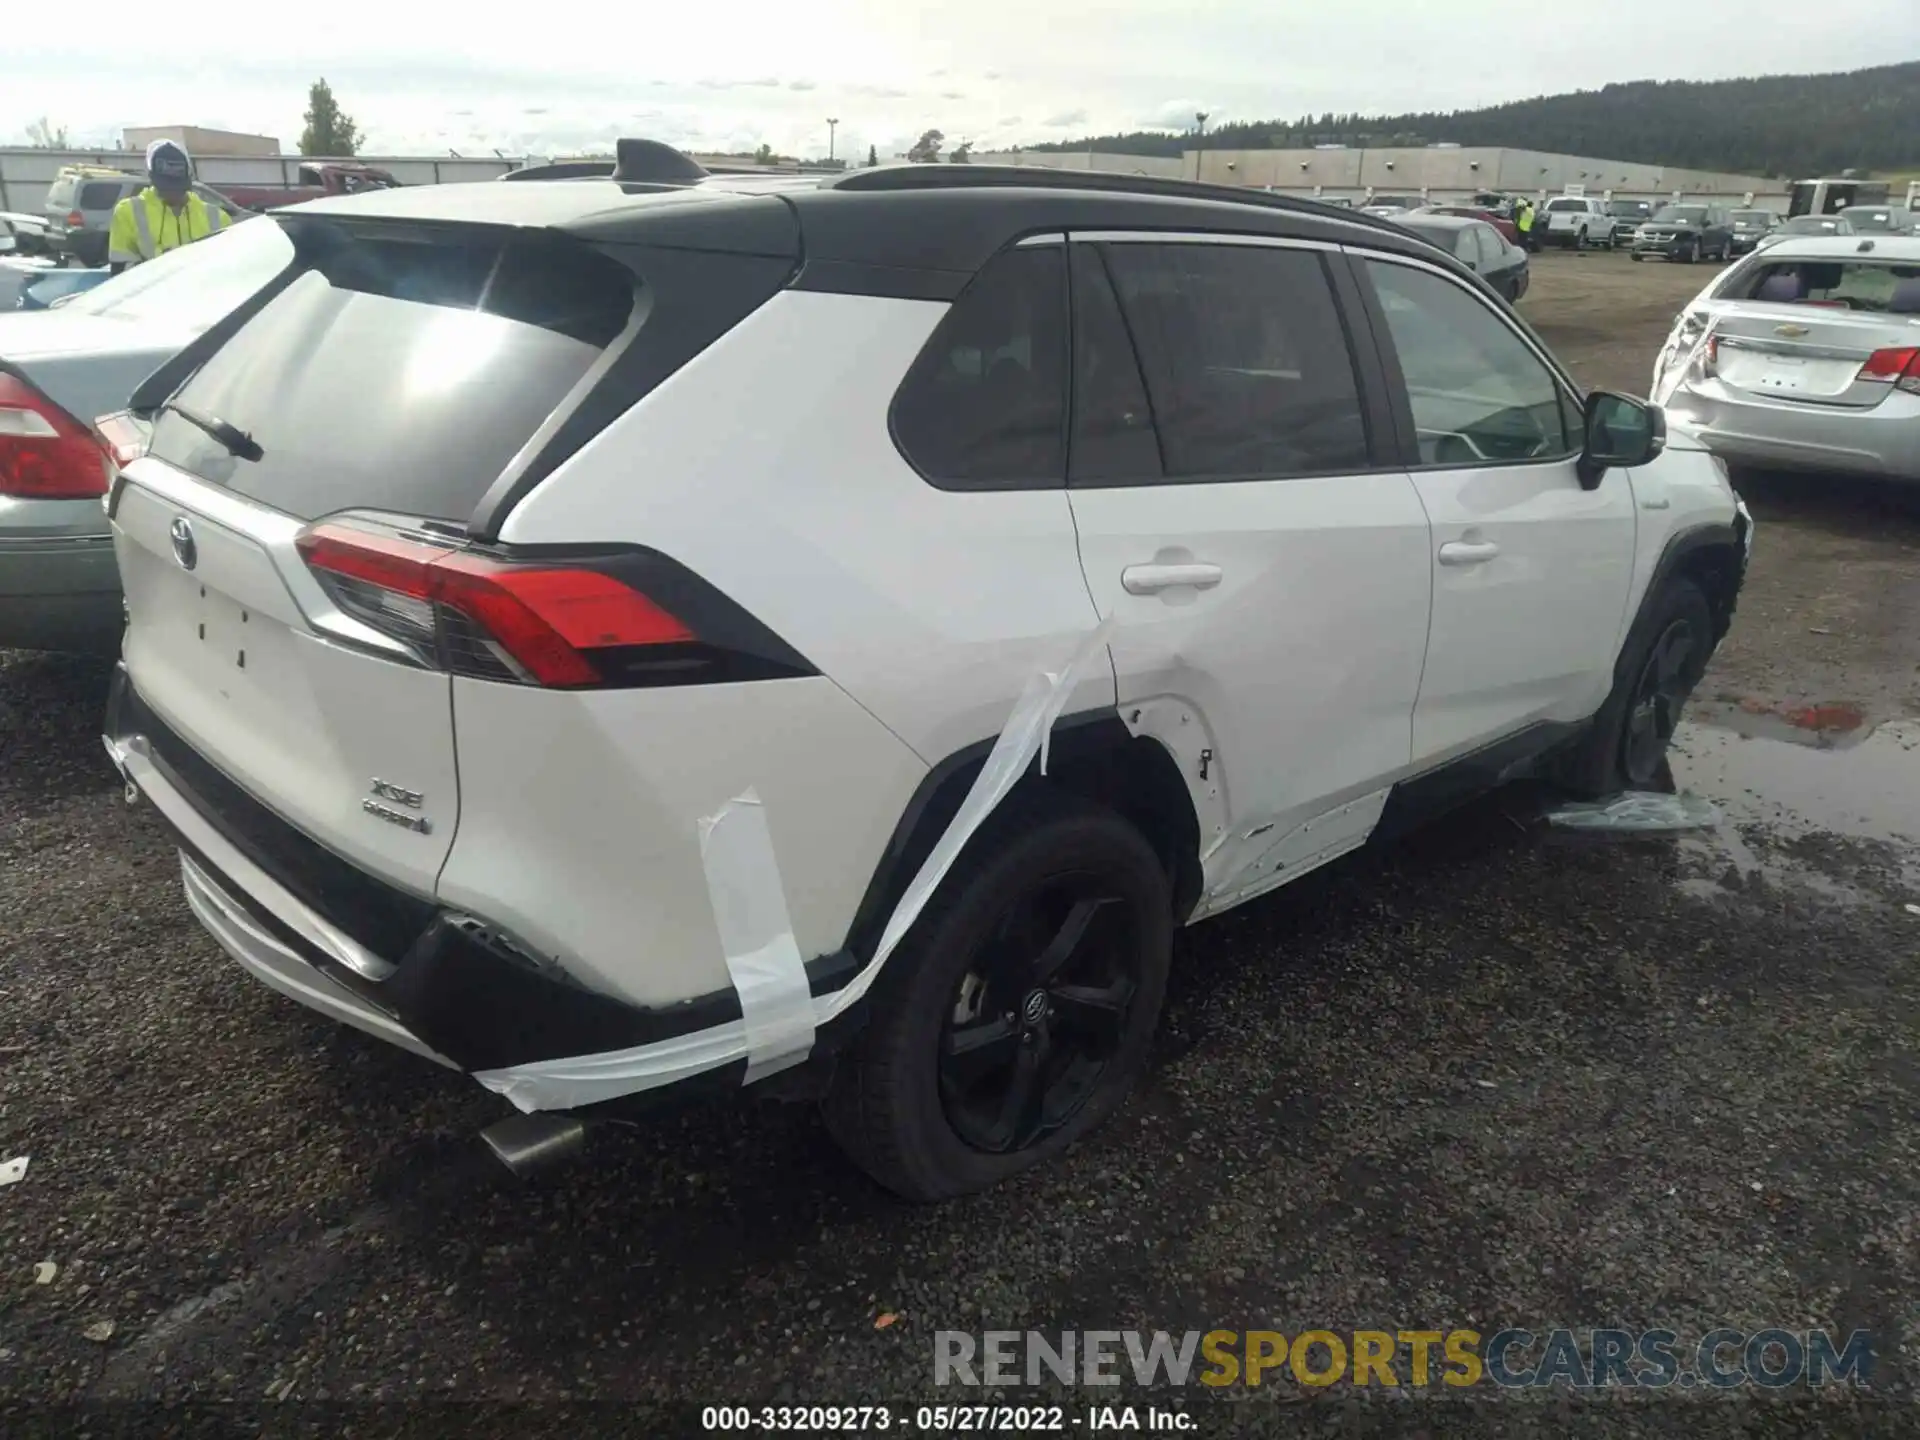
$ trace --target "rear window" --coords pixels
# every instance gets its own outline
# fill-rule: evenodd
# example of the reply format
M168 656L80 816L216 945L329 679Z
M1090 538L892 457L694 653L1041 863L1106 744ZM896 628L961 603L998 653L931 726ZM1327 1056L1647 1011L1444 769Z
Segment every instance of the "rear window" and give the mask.
M1773 303L1804 304L1872 313L1920 316L1920 266L1850 261L1777 261L1740 276L1721 298L1759 300Z
M1609 208L1609 213L1615 217L1640 217L1650 213L1651 207L1648 202L1626 201L1614 201Z
M1670 206L1662 208L1654 217L1657 221L1679 224L1704 224L1707 217L1707 208L1703 206Z
M1746 224L1765 224L1770 217L1771 212L1763 210L1741 210L1733 212L1732 218L1735 222Z
M1546 207L1547 213L1565 213L1586 212L1589 208L1586 201L1579 199L1563 199L1550 200Z
M464 522L489 488L629 323L641 285L631 270L579 242L471 227L309 222L304 270L208 361L181 393L181 403L246 431L262 450L259 461L243 461L177 413L164 412L155 425L151 451L162 459L284 512L308 519L355 507Z
M122 183L116 181L88 182L82 187L79 208L86 211L112 210L122 195Z
M1897 223L1893 212L1886 208L1850 207L1839 213L1857 231L1889 231L1896 228Z

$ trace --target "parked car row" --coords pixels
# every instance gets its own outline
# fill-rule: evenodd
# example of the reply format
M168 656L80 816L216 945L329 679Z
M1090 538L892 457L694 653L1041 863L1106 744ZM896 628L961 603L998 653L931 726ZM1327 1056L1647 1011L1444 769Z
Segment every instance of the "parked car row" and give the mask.
M188 904L236 961L301 1003L474 1076L554 1133L664 1095L741 1090L821 1098L832 1133L883 1184L922 1200L983 1188L1057 1154L1111 1115L1146 1061L1177 927L1225 911L1506 776L1547 773L1586 793L1649 782L1738 597L1751 528L1713 457L1643 401L1581 389L1531 330L1455 257L1498 233L1472 217L1420 217L1448 252L1402 226L1217 186L1023 169L906 166L822 178L455 185L329 200L245 224L120 276L48 315L0 317L3 575L35 544L83 555L104 595L117 567L128 614L105 734L120 775L178 836Z

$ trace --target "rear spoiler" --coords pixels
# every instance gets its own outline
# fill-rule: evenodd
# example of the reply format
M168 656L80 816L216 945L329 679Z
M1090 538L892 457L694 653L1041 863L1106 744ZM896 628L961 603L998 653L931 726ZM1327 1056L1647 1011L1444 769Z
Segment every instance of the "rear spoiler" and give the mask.
M609 178L621 184L692 185L708 177L710 172L686 154L662 142L640 138L622 138L616 142L616 160L612 163L595 160L564 161L524 167L507 173L498 178L509 181L531 181L588 178Z

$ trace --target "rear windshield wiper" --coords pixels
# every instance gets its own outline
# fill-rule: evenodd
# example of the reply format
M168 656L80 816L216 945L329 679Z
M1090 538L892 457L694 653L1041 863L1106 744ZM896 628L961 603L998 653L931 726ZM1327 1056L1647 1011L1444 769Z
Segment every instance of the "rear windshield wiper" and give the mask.
M231 456L256 462L263 458L264 451L251 435L225 420L202 412L173 400L167 400L160 407L160 411L174 413L206 433L225 447Z

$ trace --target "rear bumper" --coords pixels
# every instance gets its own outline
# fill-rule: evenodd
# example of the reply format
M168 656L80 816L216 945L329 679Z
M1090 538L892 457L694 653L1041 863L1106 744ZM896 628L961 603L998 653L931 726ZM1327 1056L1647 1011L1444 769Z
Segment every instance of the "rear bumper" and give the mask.
M1708 450L1728 462L1793 469L1834 470L1920 482L1920 398L1894 392L1871 410L1733 398L1717 381L1683 382L1669 397L1665 409L1696 430Z
M109 535L45 535L41 536L0 536L0 648L117 652L124 624L120 582Z
M593 1104L555 1099L572 1087L520 1074L546 1062L582 1060L620 1070L620 1096L738 1090L746 1073L745 1032L738 996L732 989L657 1008L640 1007L585 989L484 919L394 889L316 844L242 791L190 748L140 700L122 666L110 690L103 742L124 779L152 804L180 846L184 884L191 909L221 946L257 979L304 1005L444 1065L472 1073L525 1109L595 1109ZM816 997L834 994L858 968L850 957L837 953L808 963L809 988ZM857 1005L816 1034L815 1055L829 1052L858 1025Z

